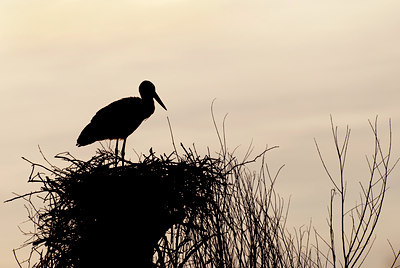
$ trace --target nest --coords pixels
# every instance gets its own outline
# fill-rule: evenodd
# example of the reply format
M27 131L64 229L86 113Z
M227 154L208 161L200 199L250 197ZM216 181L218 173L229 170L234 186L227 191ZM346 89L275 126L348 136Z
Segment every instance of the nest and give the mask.
M34 223L35 230L28 244L32 246L32 251L40 254L40 261L33 266L36 267L152 267L153 255L159 241L171 227L178 224L190 228L201 230L199 222L216 209L215 192L225 184L225 175L219 161L208 156L201 158L191 150L187 151L184 157L178 157L174 154L161 156L156 156L152 151L137 163L127 161L124 166L117 165L122 159L116 159L112 152L100 149L95 156L88 161L79 160L67 153L56 155L70 165L66 168L61 169L51 165L50 168L30 162L34 166L28 182L41 183L41 190L17 197L26 199L33 209L30 218ZM47 205L43 208L37 209L31 200L33 196L39 196Z

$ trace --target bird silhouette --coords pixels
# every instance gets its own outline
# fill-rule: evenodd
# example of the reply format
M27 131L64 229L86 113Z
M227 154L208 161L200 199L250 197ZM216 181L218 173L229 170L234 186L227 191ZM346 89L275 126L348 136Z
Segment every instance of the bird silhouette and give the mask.
M126 97L111 103L98 111L91 120L89 124L83 129L77 140L77 146L79 147L94 143L95 141L99 141L107 139L116 139L116 149L115 147L116 162L117 164L118 152L118 140L123 139L123 144L121 152L122 160L122 165L124 165L125 147L127 137L135 131L143 121L151 116L154 112L155 108L153 99L155 99L166 111L167 109L157 94L153 83L146 80L139 85L139 91L141 98L137 97Z

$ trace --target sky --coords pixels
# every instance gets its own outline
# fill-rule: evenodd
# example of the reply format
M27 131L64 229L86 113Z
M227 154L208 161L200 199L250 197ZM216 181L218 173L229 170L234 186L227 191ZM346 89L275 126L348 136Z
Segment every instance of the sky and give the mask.
M226 114L225 127L229 150L238 147L239 158L252 143L255 152L261 152L267 146L280 146L268 154L267 160L273 171L285 164L278 181L277 189L282 197L291 202L288 223L294 228L310 222L322 233L328 234L326 221L331 185L322 168L314 143L316 139L330 168L337 168L330 127L330 114L342 133L347 125L352 129L346 174L352 186L365 179L368 168L365 157L373 152L373 138L368 122L377 116L382 141L387 143L388 123L391 118L393 138L392 158L400 157L400 89L400 34L400 2L396 0L343 0L331 1L301 0L297 1L281 0L203 0L120 0L116 1L96 0L28 0L1 0L0 5L0 119L2 123L0 165L0 200L11 198L13 192L24 193L39 186L26 184L31 166L20 157L43 163L38 146L52 163L62 166L62 162L51 157L66 150L78 158L89 159L101 144L97 143L86 147L76 148L76 138L97 110L115 100L127 96L137 96L139 83L147 78L153 82L168 111L156 105L155 114L127 139L127 157L136 160L136 153L147 153L151 146L156 153L169 153L173 150L167 119L168 115L176 143L194 144L200 152L218 151L218 141L213 125L210 109L213 99L215 117L220 127ZM400 217L400 173L398 168L392 173L374 248L364 267L387 267L392 258L387 239L400 250L400 231L397 227ZM22 201L0 204L0 267L17 267L11 249L20 247L25 238L18 229L28 217ZM357 197L359 189L355 187L349 198Z

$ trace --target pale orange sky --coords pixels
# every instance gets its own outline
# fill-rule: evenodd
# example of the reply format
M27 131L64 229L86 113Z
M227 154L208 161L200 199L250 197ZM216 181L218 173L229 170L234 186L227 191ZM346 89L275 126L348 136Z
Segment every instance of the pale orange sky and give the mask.
M382 134L386 133L388 118L392 119L394 140L393 147L394 156L399 156L400 142L400 74L400 2L385 0L326 1L306 0L302 1L242 0L221 1L167 0L82 1L74 0L39 1L3 0L0 4L0 87L1 91L0 118L3 123L0 162L0 199L4 200L12 196L11 192L23 193L34 187L25 183L31 167L19 157L24 156L34 161L42 161L37 148L38 143L48 158L66 150L78 157L89 158L100 144L79 148L75 147L77 135L98 109L119 98L138 95L137 87L144 78L153 81L169 112L164 111L157 105L155 114L127 139L127 156L135 160L134 149L145 154L151 146L158 153L171 152L172 148L166 116L170 117L176 141L189 145L195 143L200 152L207 147L219 149L209 112L212 99L217 98L214 109L219 122L228 113L226 129L230 149L240 145L239 156L253 139L256 151L261 151L266 144L281 146L268 156L271 166L276 168L286 163L277 186L282 196L291 198L290 222L294 227L309 223L310 217L320 232L328 234L325 222L330 186L319 162L313 141L314 136L326 153L327 161L333 161L329 114L342 128L349 124L353 131L350 142L349 175L353 181L358 181L368 168L363 155L372 153L372 139L367 120L379 115ZM400 248L400 231L397 227L400 217L400 171L395 171L392 177L375 246L365 267L386 266L391 253L386 239L390 239L394 246ZM0 205L0 267L16 267L11 250L19 246L25 239L16 227L27 218L21 202Z

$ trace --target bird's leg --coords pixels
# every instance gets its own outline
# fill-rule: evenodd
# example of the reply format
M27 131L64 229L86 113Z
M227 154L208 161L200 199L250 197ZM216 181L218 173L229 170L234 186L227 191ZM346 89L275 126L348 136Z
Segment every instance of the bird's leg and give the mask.
M121 150L122 162L122 166L124 166L124 162L125 152L126 139L128 138L125 138L123 142L122 151Z
M117 166L118 162L118 139L116 139L115 155L115 168Z

